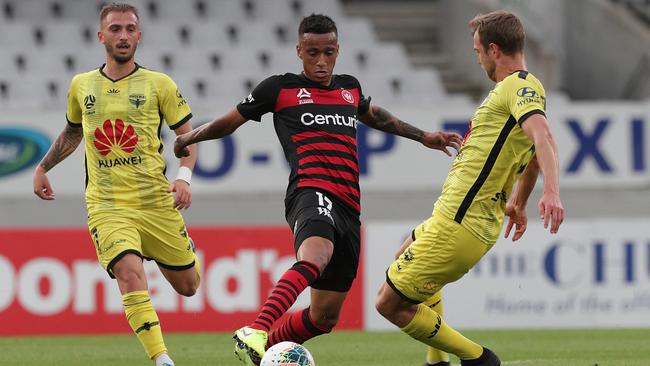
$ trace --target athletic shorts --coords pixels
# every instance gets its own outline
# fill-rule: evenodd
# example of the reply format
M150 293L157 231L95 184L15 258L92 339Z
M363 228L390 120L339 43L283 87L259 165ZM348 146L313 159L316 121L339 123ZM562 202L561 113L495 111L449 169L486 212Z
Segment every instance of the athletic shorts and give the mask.
M112 271L114 264L127 254L132 253L148 260L155 260L160 267L175 270L185 270L193 267L195 259L194 245L188 234L182 217L179 211L171 208L145 209L127 209L96 211L88 215L88 225L91 237L94 243L98 259L103 268L114 278Z
M291 196L287 203L286 217L294 235L294 249L296 253L304 240L313 236L322 237L331 241L334 246L333 254L329 263L319 278L311 287L317 289L341 292L348 292L356 276L359 262L360 248L360 222L359 215L353 209L337 199L329 192L314 188L301 188Z
M442 289L443 286L459 279L469 271L483 256L492 246L481 241L456 221L446 218L441 214L437 214L420 224L413 232L414 241L410 245L389 267L387 271L387 283L404 299L413 303L419 303L425 301Z

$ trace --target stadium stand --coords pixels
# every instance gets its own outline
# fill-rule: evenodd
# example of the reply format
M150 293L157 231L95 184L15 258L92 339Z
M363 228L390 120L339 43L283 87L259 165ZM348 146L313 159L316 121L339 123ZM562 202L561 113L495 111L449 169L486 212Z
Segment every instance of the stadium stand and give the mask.
M217 96L224 91L223 87L211 85L235 82L229 93L249 90L244 86L258 80L261 75L301 70L295 49L296 29L301 15L319 12L331 15L338 23L341 36L341 54L336 72L362 75L365 83L383 97L415 102L423 95L431 95L435 100L444 97L444 89L435 70L418 70L413 67L402 44L380 42L370 22L362 17L347 17L340 2L336 0L309 1L305 0L196 0L186 1L162 0L134 0L129 2L140 8L143 36L136 59L145 67L166 72L183 84L186 95L198 98L199 104L205 98ZM1 0L0 46L4 50L0 57L0 75L5 83L3 102L3 108L21 108L25 102L19 101L29 87L40 88L32 94L44 96L32 99L44 101L50 100L47 87L41 94L42 85L32 82L16 87L16 78L25 76L46 78L56 74L52 90L64 88L73 74L99 66L103 61L102 48L97 42L95 20L103 3L99 0ZM34 102L33 108L49 108L51 104Z
M647 23L650 23L650 1L644 0L611 0L616 3L620 3L624 4L630 9L640 18Z

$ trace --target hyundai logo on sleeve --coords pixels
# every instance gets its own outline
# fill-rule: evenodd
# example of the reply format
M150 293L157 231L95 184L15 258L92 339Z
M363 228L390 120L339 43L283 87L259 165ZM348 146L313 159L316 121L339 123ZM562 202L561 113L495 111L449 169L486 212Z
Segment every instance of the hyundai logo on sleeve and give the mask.
M537 96L537 92L533 89L529 87L522 87L517 91L517 95L520 97L522 97L533 98Z

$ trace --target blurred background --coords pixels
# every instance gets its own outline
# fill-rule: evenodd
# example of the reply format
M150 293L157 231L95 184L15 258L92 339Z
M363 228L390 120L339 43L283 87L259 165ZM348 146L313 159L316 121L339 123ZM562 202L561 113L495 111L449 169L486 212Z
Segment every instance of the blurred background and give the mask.
M475 60L468 21L477 14L507 8L521 17L527 33L527 68L545 84L549 121L560 151L561 191L567 221L557 235L551 236L539 222L536 205L540 190L535 191L529 202L530 230L517 245L503 239L461 283L449 286L446 304L448 322L465 328L570 327L650 327L650 20L650 3L640 0L205 0L131 0L139 9L143 36L135 58L140 65L170 74L193 110L195 127L232 109L260 81L272 74L302 70L296 54L297 26L302 16L315 12L330 15L338 24L341 52L334 72L356 75L366 96L406 121L424 129L464 132L474 111L493 86ZM98 67L105 62L104 48L97 40L98 14L102 0L0 0L0 295L0 335L127 332L116 288L97 264L85 223L83 147L47 174L57 195L54 202L39 201L32 192L31 173L65 125L66 93L72 75ZM196 298L177 298L150 265L151 286L158 289L153 298L172 330L230 331L253 317L270 285L292 262L291 235L284 220L284 193L289 172L268 114L261 123L248 123L229 138L201 143L192 185L193 206L182 213L204 258L204 284ZM374 312L374 296L395 249L416 224L429 216L452 160L417 144L358 125L364 231L364 254L359 276L340 326L351 329L393 329ZM177 164L169 152L174 132L163 129L169 177L175 176ZM59 320L79 316L98 321L88 329ZM206 315L201 322L188 320L188 314ZM237 268L256 268L246 273Z

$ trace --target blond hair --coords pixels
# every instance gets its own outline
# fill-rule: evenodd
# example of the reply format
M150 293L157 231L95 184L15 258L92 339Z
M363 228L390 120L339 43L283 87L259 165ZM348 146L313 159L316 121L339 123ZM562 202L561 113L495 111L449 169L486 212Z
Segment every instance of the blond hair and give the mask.
M522 23L518 17L512 13L505 11L496 11L485 14L480 14L475 17L468 23L472 30L472 34L478 32L480 43L486 50L491 43L497 44L504 54L509 55L522 52L524 48L526 38Z
M116 3L115 2L104 5L101 10L99 16L100 24L107 17L109 13L114 12L132 12L135 16L139 23L139 18L138 11L136 7L129 4L123 3Z

